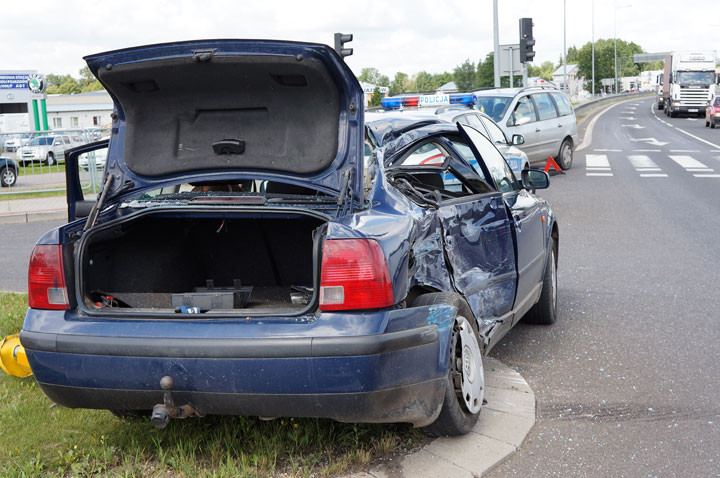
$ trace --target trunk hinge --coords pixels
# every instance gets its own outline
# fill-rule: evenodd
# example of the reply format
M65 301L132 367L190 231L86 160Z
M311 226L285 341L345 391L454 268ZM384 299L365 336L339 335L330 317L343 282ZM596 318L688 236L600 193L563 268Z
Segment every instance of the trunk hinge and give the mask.
M352 170L346 170L343 174L342 181L337 202L338 209L337 211L338 213L342 212L347 214L352 213L352 189L350 185L351 184ZM347 206L349 202L349 211L346 212Z
M114 176L109 173L103 186L100 197L96 202L90 212L85 226L82 232L86 232L92 228L95 224L98 216L105 202L111 186L113 182Z

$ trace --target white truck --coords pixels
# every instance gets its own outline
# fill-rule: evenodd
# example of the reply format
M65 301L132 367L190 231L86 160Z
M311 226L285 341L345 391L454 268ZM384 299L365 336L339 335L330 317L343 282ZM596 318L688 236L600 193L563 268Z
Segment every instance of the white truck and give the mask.
M686 113L704 117L706 107L714 90L716 79L715 69L716 65L716 51L679 51L672 52L666 57L663 77L662 102L665 114L672 117L676 117L678 113Z

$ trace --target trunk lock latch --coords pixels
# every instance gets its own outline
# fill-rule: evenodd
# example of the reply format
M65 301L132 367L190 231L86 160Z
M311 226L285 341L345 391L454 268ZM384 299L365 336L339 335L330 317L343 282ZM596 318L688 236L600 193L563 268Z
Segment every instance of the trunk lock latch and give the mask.
M156 404L153 408L151 419L153 425L160 429L165 428L169 422L170 418L175 418L182 419L192 417L204 417L204 414L200 412L189 404L178 406L175 405L172 395L172 390L174 386L174 381L172 377L168 376L164 376L160 381L160 386L163 391L164 404Z

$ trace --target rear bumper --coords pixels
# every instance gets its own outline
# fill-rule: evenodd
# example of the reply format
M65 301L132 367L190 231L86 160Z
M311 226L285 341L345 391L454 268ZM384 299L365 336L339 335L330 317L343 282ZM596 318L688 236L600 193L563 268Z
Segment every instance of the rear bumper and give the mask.
M189 403L203 413L260 416L322 417L351 422L408 422L418 426L427 425L435 419L442 405L447 369L447 353L454 308L445 306L443 311L410 309L388 312L413 327L379 334L348 336L243 337L129 337L52 333L22 330L21 339L36 379L43 390L55 402L66 407L148 411L163 400L159 382L164 375L172 376L175 384L173 395L178 405Z

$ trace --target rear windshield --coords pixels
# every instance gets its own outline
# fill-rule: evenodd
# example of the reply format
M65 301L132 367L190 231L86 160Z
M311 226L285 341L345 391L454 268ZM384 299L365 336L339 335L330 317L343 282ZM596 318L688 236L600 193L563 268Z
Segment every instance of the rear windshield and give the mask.
M483 96L478 98L478 100L476 108L491 117L493 120L497 122L501 120L512 99L511 97L501 97Z
M39 138L36 138L32 139L29 143L30 146L51 145L52 145L53 139L54 138L48 137L43 137Z

